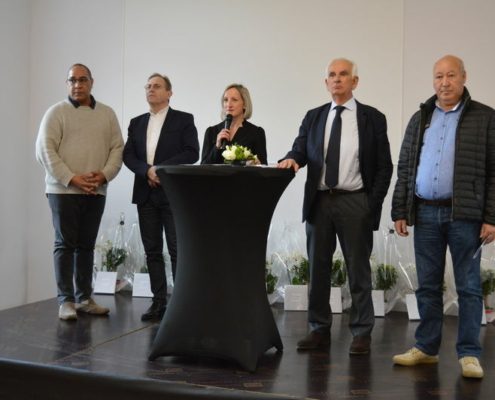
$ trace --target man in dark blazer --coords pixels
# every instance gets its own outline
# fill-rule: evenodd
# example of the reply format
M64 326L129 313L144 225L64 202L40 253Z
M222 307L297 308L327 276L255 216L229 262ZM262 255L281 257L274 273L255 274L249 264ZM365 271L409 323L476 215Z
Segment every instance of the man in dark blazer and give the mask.
M169 101L172 94L172 86L168 77L155 73L150 76L145 87L147 100L151 111L131 119L128 130L128 137L124 150L124 163L135 175L132 203L137 204L141 236L145 251L153 295L152 304L142 316L142 321L161 320L166 308L167 284L163 254L163 230L171 260L173 276L175 277L177 252L175 226L169 203L156 173L156 166L163 165L189 164L197 161L199 157L199 145L197 132L192 114L175 110L169 107Z
M373 230L378 229L383 200L387 193L393 169L387 135L386 117L375 108L357 102L352 95L358 83L357 66L347 59L335 59L328 65L325 83L332 97L332 102L309 111L302 122L298 136L295 140L292 149L278 164L279 168L293 168L296 172L300 167L308 166L303 209L303 221L306 221L307 249L310 268L310 277L308 309L309 334L298 342L298 349L303 350L326 348L330 345L330 331L332 316L329 303L331 282L330 277L333 255L338 237L347 268L352 301L349 324L353 339L350 349L350 354L368 354L370 349L371 333L374 323L374 313L371 295L371 270L369 260L373 245Z

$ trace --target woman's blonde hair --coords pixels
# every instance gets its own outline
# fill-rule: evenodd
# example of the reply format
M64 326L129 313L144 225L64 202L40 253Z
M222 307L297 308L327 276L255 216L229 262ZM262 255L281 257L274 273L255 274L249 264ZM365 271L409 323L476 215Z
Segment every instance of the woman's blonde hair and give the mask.
M240 94L244 104L244 117L247 121L252 115L252 111L253 109L250 94L247 88L241 84L234 83L227 86L224 91L221 98L221 120L225 119L226 112L224 111L223 102L226 91L233 88L237 90Z

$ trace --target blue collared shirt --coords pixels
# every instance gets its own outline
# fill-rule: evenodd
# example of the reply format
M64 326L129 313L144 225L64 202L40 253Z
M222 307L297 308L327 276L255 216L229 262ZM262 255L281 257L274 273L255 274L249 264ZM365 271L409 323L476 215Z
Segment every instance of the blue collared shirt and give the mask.
M453 193L454 162L455 158L455 144L456 132L463 105L460 103L451 110L445 111L436 106L432 116L430 124L424 134L416 180L416 195L427 200L433 200L448 199L452 197Z

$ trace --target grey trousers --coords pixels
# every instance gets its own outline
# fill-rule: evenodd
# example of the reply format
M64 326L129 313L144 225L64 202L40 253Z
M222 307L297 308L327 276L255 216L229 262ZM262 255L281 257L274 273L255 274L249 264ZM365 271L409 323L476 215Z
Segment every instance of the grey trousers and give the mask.
M370 335L374 325L374 313L371 294L372 285L371 276L370 257L373 245L373 237L372 220L366 193L332 194L328 192L319 192L306 223L307 245L310 273L308 308L308 320L311 331L329 331L332 321L332 316L329 302L331 286L331 267L338 237L346 265L352 301L349 323L350 329L353 336Z
M55 232L55 240L53 253L56 283L57 283L58 301L61 304L65 302L79 302L89 299L92 293L92 284L94 260L94 249L101 220L105 205L106 196L98 195L49 194L47 195L52 214L52 219Z

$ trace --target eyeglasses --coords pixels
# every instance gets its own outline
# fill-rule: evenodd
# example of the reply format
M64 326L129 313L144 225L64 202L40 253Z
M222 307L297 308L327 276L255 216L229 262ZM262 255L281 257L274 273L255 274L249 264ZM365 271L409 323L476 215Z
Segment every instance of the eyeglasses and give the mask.
M154 90L158 90L164 88L164 86L163 85L155 84L146 84L144 87L145 90L148 91L152 89Z
M67 83L72 86L76 85L76 83L77 83L84 85L86 84L91 80L87 77L82 77L78 78L72 77L66 80Z

